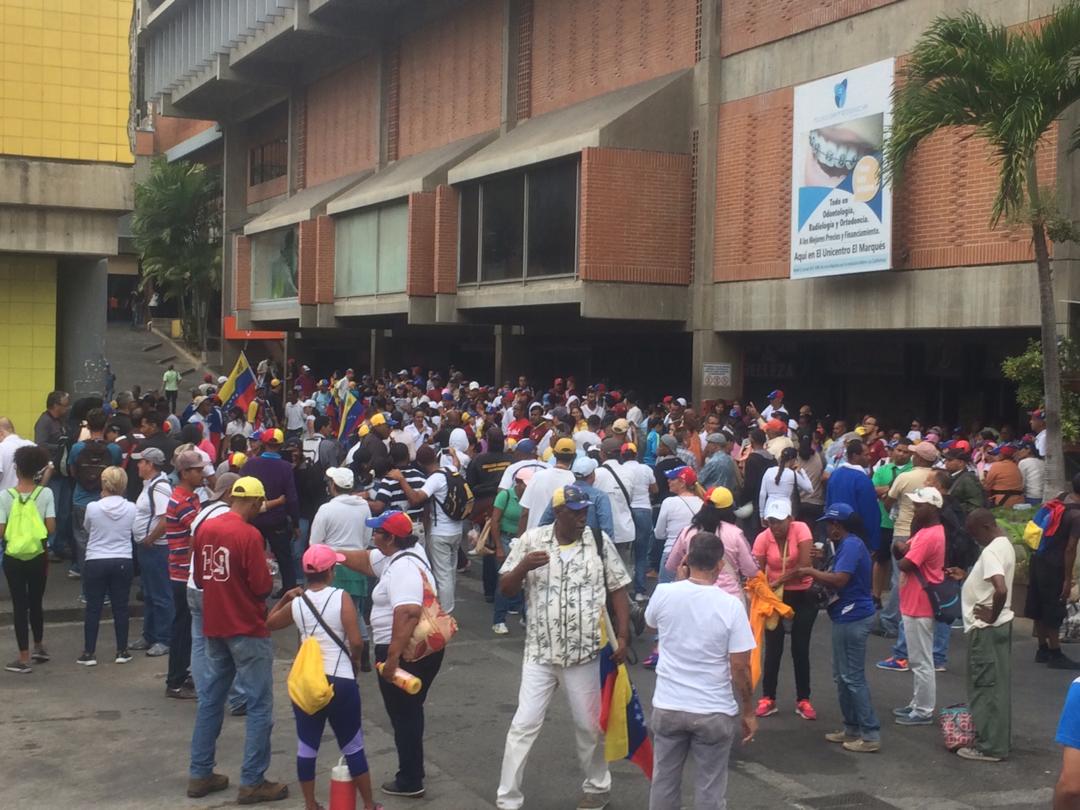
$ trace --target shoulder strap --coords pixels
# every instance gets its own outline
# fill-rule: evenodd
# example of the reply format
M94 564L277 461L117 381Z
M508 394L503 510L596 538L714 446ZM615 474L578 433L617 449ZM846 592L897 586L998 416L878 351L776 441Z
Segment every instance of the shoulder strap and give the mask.
M401 558L407 557L411 557L417 560L429 571L431 571L430 567L424 560L424 559L414 552L404 552L393 557L389 562L387 566L388 568Z
M320 612L315 607L308 597L306 593L302 593L301 597L314 616L316 620L329 637L334 641L344 654L349 655L348 648L335 632L327 625Z
M627 503L628 507L631 505L631 498L627 489L620 478L610 466L610 462L605 462L602 466L610 473L618 485Z

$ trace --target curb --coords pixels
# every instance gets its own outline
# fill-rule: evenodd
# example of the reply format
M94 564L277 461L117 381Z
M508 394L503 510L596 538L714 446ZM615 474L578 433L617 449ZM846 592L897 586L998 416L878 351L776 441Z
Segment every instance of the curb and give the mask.
M156 327L152 326L150 331L163 341L170 349L176 353L176 357L191 365L201 375L207 373L213 374L215 381L219 375L221 377L222 372L202 363L198 357L190 353L185 347L178 343L168 335L161 331Z
M49 624L75 622L83 622L85 615L85 606L76 605L71 607L45 608L44 613L44 623ZM129 605L129 619L141 618L143 614L143 604L132 599ZM0 616L0 627L7 627L13 624L13 611L1 611ZM104 606L101 617L102 622L112 621L113 617L111 607Z

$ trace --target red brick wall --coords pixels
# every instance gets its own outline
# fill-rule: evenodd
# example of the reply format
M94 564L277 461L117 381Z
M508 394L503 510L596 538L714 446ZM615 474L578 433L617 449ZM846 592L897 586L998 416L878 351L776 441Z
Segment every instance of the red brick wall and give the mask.
M235 253L234 267L235 281L235 310L250 310L251 306L251 239L245 236L239 235L235 239L234 247Z
M404 37L400 46L399 157L405 157L469 136L497 128L501 119L502 40L504 16L502 0L474 0L444 18Z
M725 0L720 18L721 54L725 56L819 27L896 2L897 0L798 0Z
M721 282L790 277L790 241L793 88L784 89L724 104L720 107L718 120L714 279ZM897 269L921 269L1030 261L1033 257L1029 235L1023 228L989 227L990 216L997 185L997 173L989 146L975 138L965 140L965 131L946 131L933 136L920 146L900 183L893 189L893 263ZM1056 176L1056 125L1039 152L1038 167L1043 180Z
M580 189L579 252L579 275L585 281L612 281L661 284L689 284L692 271L692 202L691 159L689 155L600 148L588 148L582 151Z
M723 281L787 277L789 273L793 92L790 87L721 105L718 111L716 208L714 229L714 280Z
M697 0L535 0L532 31L531 112L538 115L614 90L692 66L695 61L695 28Z
M434 284L435 215L436 201L436 192L417 192L409 195L408 212L406 287L407 294L411 296L433 296L435 291Z
M316 221L316 258L315 262L316 278L315 303L320 304L332 304L335 298L334 294L335 278L334 274L335 260L335 234L333 218L327 215L320 215Z
M259 184L248 186L246 196L246 200L247 204L251 204L287 194L288 190L288 176L287 174Z
M212 121L157 115L154 119L153 146L153 154L161 154L174 146L203 131L212 128L216 123Z
M307 220L299 223L298 228L298 304L303 305L314 305L316 301L317 277L317 224L315 220Z
M306 152L307 136L307 105L306 94L298 94L294 99L295 107L293 111L292 134L295 158L295 190L299 191L307 188L307 156Z
M459 192L451 186L439 185L435 193L434 253L434 291L440 294L456 292L456 285L458 261L459 209Z
M367 57L321 79L306 88L306 141L303 149L306 165L306 185L312 186L374 166L378 157L378 72L375 58Z

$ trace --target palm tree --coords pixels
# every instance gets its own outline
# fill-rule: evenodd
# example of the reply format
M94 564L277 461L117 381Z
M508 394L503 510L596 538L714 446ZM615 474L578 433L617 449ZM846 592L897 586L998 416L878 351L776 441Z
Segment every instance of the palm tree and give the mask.
M1057 212L1052 188L1040 188L1035 158L1037 147L1052 126L1080 96L1080 1L1069 0L1039 26L1033 25L1012 29L985 21L971 11L936 19L919 39L893 91L893 122L884 147L885 174L897 179L922 140L940 130L959 126L992 146L1000 183L992 211L991 227L996 227L1002 218L1030 227L1038 279L1047 434L1046 497L1055 496L1066 487L1061 425L1061 375L1049 241L1073 240L1075 228ZM1072 134L1072 149L1080 145L1080 130Z
M177 302L186 341L199 347L204 356L206 351L209 302L221 285L220 187L216 178L204 165L182 161L171 163L159 157L153 163L148 180L136 187L132 229L142 265L141 288L153 287L165 299Z

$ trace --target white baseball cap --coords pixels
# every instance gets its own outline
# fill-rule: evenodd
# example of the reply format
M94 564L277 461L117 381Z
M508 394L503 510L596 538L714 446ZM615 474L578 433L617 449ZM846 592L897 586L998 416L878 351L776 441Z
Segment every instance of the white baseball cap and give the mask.
M353 489L355 480L353 471L351 469L342 467L329 467L326 472L326 477L330 479L338 489L349 491Z
M942 495L938 489L931 487L921 487L908 494L909 499L914 503L927 503L939 508L943 508L943 499Z
M767 503L763 517L766 520L770 519L783 520L792 516L792 508L790 500L783 498L773 498Z

